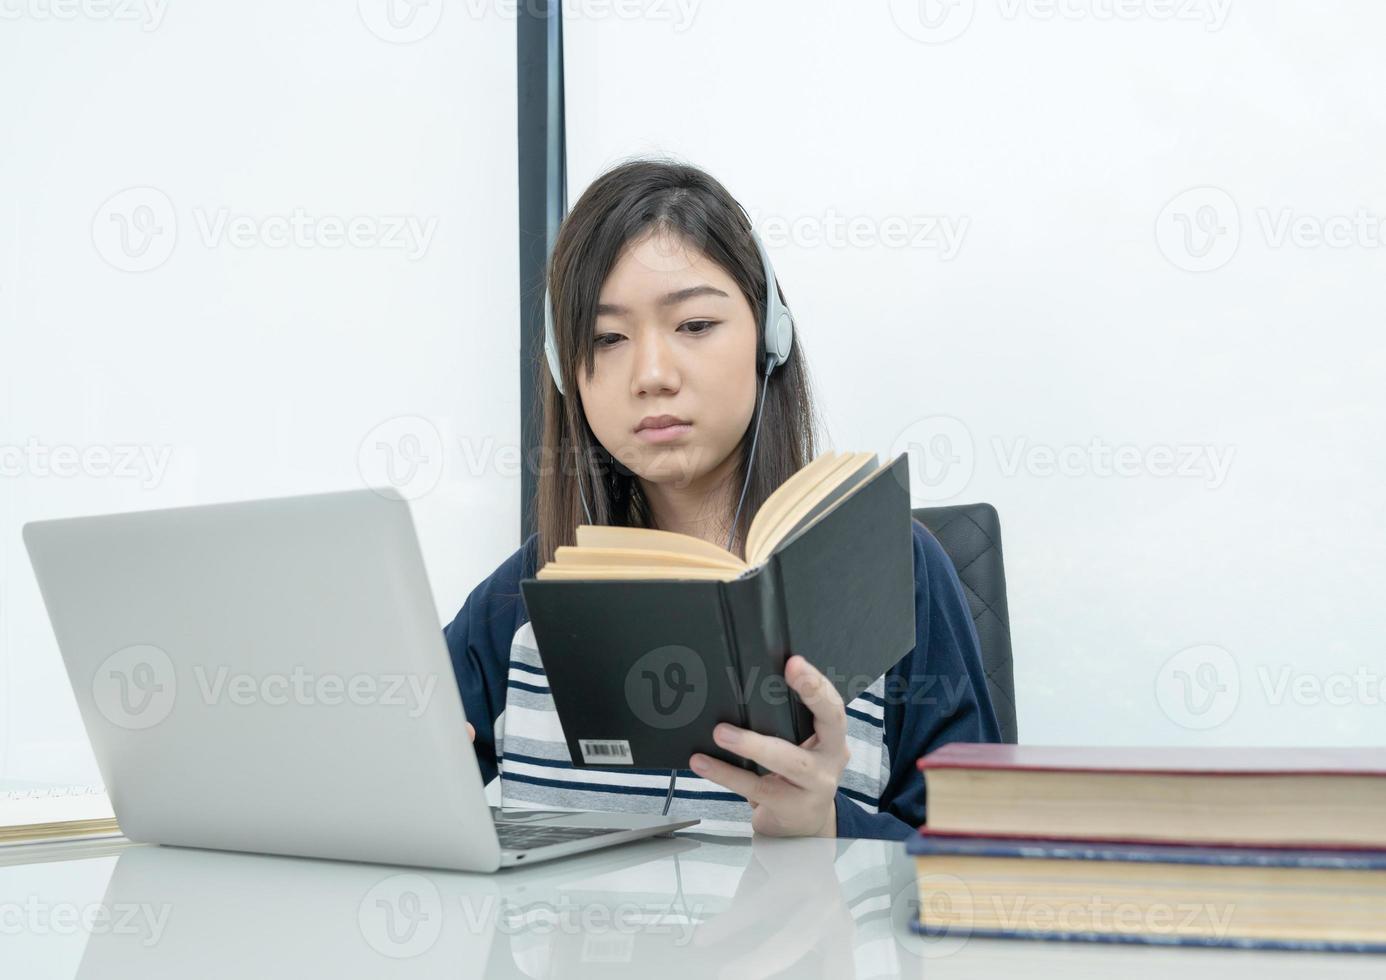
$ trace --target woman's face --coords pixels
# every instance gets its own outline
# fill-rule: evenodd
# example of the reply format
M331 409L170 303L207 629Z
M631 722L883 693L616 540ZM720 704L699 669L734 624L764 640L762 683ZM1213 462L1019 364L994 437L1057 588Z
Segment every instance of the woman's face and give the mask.
M645 481L682 487L695 484L726 461L745 433L754 411L757 390L756 329L753 311L733 279L724 270L674 235L654 234L628 244L602 286L593 330L595 339L594 368L590 379L578 368L578 388L589 425L606 450ZM647 420L668 415L686 423L661 430Z

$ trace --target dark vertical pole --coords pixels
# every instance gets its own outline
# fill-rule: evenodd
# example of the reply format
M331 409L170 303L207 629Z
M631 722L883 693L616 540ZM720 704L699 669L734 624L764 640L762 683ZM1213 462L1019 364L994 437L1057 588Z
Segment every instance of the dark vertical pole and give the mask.
M533 0L517 5L517 119L519 203L520 393L522 466L521 489L521 542L535 530L534 502L537 489L542 408L535 366L542 365L544 276L547 257L566 208L566 161L561 4L558 0Z

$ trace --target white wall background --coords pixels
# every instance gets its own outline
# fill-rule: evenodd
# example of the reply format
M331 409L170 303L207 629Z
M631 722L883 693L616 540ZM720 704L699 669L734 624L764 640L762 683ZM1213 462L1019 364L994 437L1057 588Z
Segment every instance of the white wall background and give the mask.
M1386 216L1386 75L1379 51L1386 11L1375 5L1254 0L1043 0L642 2L634 18L592 1L567 26L571 200L604 167L637 152L670 152L711 170L756 216L795 310L835 449L911 450L917 504L990 500L1002 513L1022 740L1043 743L1382 744L1386 737L1386 522L1381 513L1386 415L1382 224Z
M1023 739L1030 742L1380 744L1386 735L1383 477L1382 217L1386 215L1381 38L1386 12L1366 4L1164 0L868 0L567 0L571 199L604 167L636 152L672 152L710 169L754 212L794 304L834 449L911 450L918 504L991 500L1003 516ZM18 530L31 519L396 483L412 495L442 621L518 542L513 10L500 0L405 5L326 3L52 5L15 0L0 23L0 219L0 781L85 780L95 775Z
M441 621L450 621L470 589L518 546L517 250L513 17L478 5L396 9L393 25L383 3L163 3L53 5L14 0L0 19L0 228L0 783L95 780L96 774L19 532L25 520L394 484L412 496Z

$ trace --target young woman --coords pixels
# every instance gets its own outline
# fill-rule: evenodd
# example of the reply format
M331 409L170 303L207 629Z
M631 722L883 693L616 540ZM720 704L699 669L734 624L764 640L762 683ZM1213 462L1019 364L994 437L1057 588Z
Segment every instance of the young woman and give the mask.
M609 170L588 188L559 229L548 274L563 395L541 357L534 359L543 396L543 460L537 498L537 533L472 592L445 633L484 778L499 776L503 805L659 812L666 799L668 771L598 771L573 768L518 586L564 544L573 544L578 523L649 527L695 535L742 554L750 517L776 487L815 456L814 419L804 355L796 334L787 361L769 373L763 329L768 294L764 268L745 213L719 182L694 166L641 159ZM926 794L915 760L950 741L999 741L999 732L986 686L975 631L955 570L930 532L913 522L917 646L849 705L803 657L788 658L785 679L814 712L815 734L800 745L720 723L714 735L719 745L766 768L764 777L697 753L678 778L670 814L701 817L706 829L746 829L776 835L903 838L924 820Z

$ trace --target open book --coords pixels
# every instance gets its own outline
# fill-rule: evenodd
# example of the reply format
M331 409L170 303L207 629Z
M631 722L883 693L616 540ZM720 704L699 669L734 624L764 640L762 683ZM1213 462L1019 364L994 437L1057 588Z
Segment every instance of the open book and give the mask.
M827 676L847 704L914 647L916 625L908 460L904 453L882 466L872 453L826 454L804 467L768 496L748 528L747 560L692 536L647 529L579 526L578 545L558 548L554 559L520 585L573 765L583 767L685 768L690 753L696 750L750 769L751 763L718 747L710 736L720 720L800 743L814 732L811 714L784 686L783 667L790 654L800 654Z
M857 488L879 467L875 453L825 453L810 462L778 487L765 501L751 522L746 539L746 560L714 544L685 534L642 528L584 525L577 527L577 546L558 546L554 558L537 572L538 579L688 579L735 580L765 561L778 545Z

